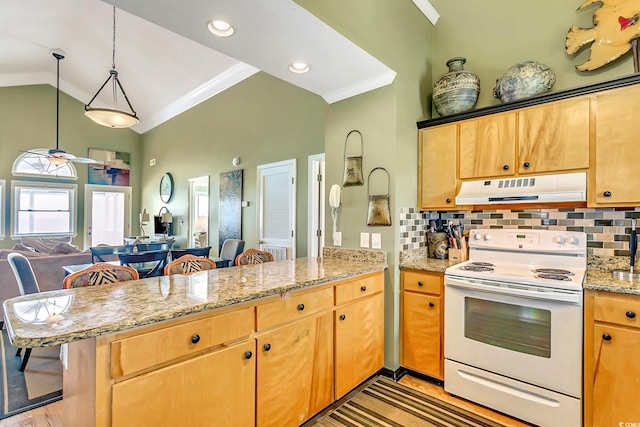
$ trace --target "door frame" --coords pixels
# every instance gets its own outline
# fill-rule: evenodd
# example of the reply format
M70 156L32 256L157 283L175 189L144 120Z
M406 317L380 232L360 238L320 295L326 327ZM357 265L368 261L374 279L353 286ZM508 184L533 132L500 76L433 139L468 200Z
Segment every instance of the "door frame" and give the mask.
M117 186L107 185L85 184L84 189L84 223L83 240L84 248L87 248L91 246L91 236L90 229L91 225L92 201L92 192L104 192L125 193L125 214L124 237L130 236L132 231L132 190L130 186Z
M308 156L308 190L307 194L308 200L307 204L308 208L308 226L307 249L307 256L310 257L314 256L318 257L322 255L322 249L325 244L325 153L322 153Z

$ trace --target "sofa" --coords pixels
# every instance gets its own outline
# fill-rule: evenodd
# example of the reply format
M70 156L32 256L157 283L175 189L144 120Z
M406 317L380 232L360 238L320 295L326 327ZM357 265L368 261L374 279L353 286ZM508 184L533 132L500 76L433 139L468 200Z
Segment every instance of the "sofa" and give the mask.
M62 267L68 265L91 263L91 251L81 251L70 243L67 238L59 239L41 239L35 240L23 238L22 242L11 249L0 250L0 276L1 282L0 289L1 315L4 320L3 304L5 300L21 295L13 272L7 260L7 255L12 252L21 253L29 259L41 291L46 291L62 289L62 283L65 273Z

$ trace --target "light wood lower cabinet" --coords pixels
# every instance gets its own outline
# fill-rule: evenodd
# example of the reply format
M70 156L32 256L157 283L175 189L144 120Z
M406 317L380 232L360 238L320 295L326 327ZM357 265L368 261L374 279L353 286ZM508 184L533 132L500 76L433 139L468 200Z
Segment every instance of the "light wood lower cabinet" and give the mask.
M440 380L444 380L443 363L443 299L443 273L429 272L419 272L406 270L401 272L402 304L401 316L402 320L402 346L401 365L407 368Z
M257 363L257 426L298 426L328 405L333 402L333 332L331 311L321 315L304 319L266 334L257 339L258 352Z
M638 363L638 350L640 346L640 298L636 296L603 292L587 291L585 295L585 336L584 427L630 425L640 422L640 406L637 402L636 396L640 395L640 363Z
M255 402L254 396L255 382L255 340L248 340L239 344L199 356L189 360L114 384L112 391L112 427L138 426L208 426L214 419L217 426L253 426Z

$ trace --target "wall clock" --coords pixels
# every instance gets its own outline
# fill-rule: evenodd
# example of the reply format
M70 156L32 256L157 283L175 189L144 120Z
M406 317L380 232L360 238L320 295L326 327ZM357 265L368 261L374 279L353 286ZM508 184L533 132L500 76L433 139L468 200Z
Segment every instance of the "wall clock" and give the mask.
M173 195L174 187L174 183L172 175L169 173L165 173L162 177L160 181L159 191L161 200L166 203L170 201Z

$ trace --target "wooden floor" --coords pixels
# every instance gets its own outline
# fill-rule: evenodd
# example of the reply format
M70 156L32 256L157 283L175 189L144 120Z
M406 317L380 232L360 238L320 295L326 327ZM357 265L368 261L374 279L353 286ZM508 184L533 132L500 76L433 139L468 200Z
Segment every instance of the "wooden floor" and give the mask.
M450 395L444 391L443 387L422 380L414 377L404 376L399 382L402 384L466 409L479 414L510 427L530 427L530 425L519 421L488 409ZM61 400L54 403L38 408L34 410L13 416L0 421L0 427L63 427L62 420L62 407L63 401Z

